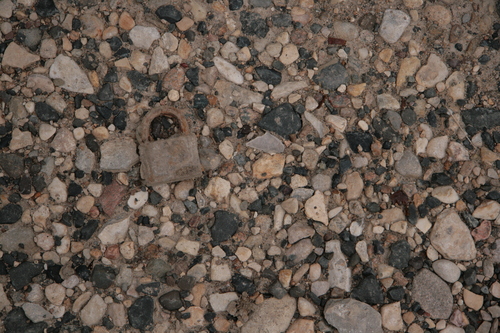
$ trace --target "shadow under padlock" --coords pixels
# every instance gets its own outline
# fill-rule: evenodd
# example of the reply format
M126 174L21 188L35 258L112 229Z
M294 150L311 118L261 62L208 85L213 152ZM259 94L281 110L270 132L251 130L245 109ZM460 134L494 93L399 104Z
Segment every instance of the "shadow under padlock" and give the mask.
M137 129L137 138L139 145L139 152L141 164L140 169L140 173L147 186L151 186L202 177L202 169L198 154L197 137L189 131L189 126L187 121L180 110L170 108L166 110L164 107L150 110L144 117ZM178 122L179 132L166 139L161 139L154 141L150 140L150 132L152 120L160 116L166 116L175 118Z

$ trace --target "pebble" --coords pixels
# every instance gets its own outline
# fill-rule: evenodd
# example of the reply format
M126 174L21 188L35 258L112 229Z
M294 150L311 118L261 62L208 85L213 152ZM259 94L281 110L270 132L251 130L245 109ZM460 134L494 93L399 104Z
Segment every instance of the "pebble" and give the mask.
M460 198L455 190L450 186L441 186L434 188L432 191L432 196L442 202L446 204L452 204L458 201Z
M437 83L445 80L448 76L449 72L446 64L442 61L440 57L435 54L431 54L428 59L426 65L422 66L418 72L416 73L415 78L418 84L424 87L429 88L436 86Z
M122 139L116 139L105 142L100 148L101 155L100 166L104 171L119 172L127 172L139 161L139 157L136 152L137 150L135 141L130 138L124 138Z
M244 80L243 76L237 68L233 65L227 61L220 57L214 57L213 61L214 61L215 66L221 75L227 80L234 83L239 85L243 84Z
M154 41L160 38L160 34L156 28L152 27L141 26L137 25L132 28L129 32L129 36L134 46L145 50L149 49Z
M33 323L37 323L52 319L53 319L53 315L41 306L37 304L31 303L24 303L22 306L22 310L23 308L25 314Z
M279 333L285 331L289 326L296 308L296 300L288 295L279 300L275 298L270 298L261 303L241 329L241 333L246 333L257 332L265 330L270 333Z
M151 297L147 296L143 296L135 300L128 310L128 316L129 322L131 326L137 329L144 330L153 323L154 301Z
M476 218L479 219L492 220L496 220L497 218L500 214L500 205L498 202L494 201L485 201L477 207L474 211L472 215Z
M316 191L314 195L306 201L304 205L305 213L307 217L311 219L316 221L321 222L326 225L328 225L328 215L326 209L325 198L321 191Z
M99 324L104 316L107 308L107 305L99 294L94 294L90 299L86 305L82 309L80 312L80 317L84 325L89 326L93 326Z
M395 302L390 304L384 305L381 309L381 314L382 324L386 329L394 331L402 330L404 327L403 320L401 314L401 307L400 302Z
M209 297L209 302L214 312L222 312L226 311L230 303L239 299L237 293L233 292L229 292L225 293L219 293L211 294Z
M474 310L478 311L482 308L483 304L483 299L485 298L481 295L476 294L466 289L464 289L463 294L463 298L465 305Z
M444 259L440 259L433 262L432 267L435 273L440 277L447 282L452 283L456 282L460 278L461 272L458 266L452 262L448 260Z
M20 68L23 69L39 61L40 57L37 55L32 54L14 42L11 42L5 50L2 61L2 66L8 66L16 68Z
M258 124L259 128L273 132L283 137L287 138L289 135L297 133L302 127L302 122L300 116L294 110L291 104L285 103L273 109L268 113L262 117Z
M395 168L397 172L401 175L405 177L416 178L420 177L422 174L422 168L418 159L410 150L406 150L403 154L400 160L395 163Z
M61 305L64 300L66 296L66 290L62 285L55 283L54 283L45 287L45 295L46 297L49 301L50 302L55 305Z
M446 319L451 315L453 303L453 299L449 286L435 274L426 269L422 269L415 277L413 281L412 299L420 303L423 310L429 313L430 317L436 319Z
M122 218L116 217L111 220L107 222L99 233L98 236L102 244L107 245L118 244L123 242L126 238L129 227L130 221L130 217Z
M321 85L324 89L333 90L337 89L341 84L347 85L349 82L349 76L347 70L339 63L335 63L337 64L330 65L321 69L318 74L314 75L313 79L317 84Z
M399 10L387 9L384 13L381 25L379 31L380 36L388 43L392 44L397 42L400 39L408 25L410 24L410 16L404 12Z
M289 82L285 82L280 84L275 87L274 88L272 92L271 97L276 100L286 97L287 97L292 93L296 91L307 87L308 83L305 81L291 81Z
M354 331L361 333L383 333L381 314L365 303L352 299L330 299L326 304L324 310L324 316L328 323L334 327L341 333L349 333Z

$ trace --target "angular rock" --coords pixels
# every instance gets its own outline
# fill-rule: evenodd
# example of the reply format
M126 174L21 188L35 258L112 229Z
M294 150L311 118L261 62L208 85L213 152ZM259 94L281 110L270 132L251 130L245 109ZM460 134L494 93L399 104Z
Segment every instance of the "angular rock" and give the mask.
M384 13L381 25L379 29L379 33L382 38L388 43L392 44L397 42L400 38L409 24L411 20L409 15L404 12L399 10L387 9Z
M236 232L239 225L239 221L236 215L225 211L219 210L214 213L215 222L211 230L211 235L214 242L218 243L223 242L227 240L233 236Z
M30 284L32 279L42 273L44 269L44 265L41 263L36 264L31 262L24 262L19 265L9 270L9 274L11 281L12 286L17 290L23 289L26 285Z
M370 304L381 304L384 300L384 296L379 281L373 275L369 275L362 280L353 290L351 294L351 297L363 302Z
M434 87L437 83L445 80L448 76L449 72L447 67L445 63L435 54L431 54L428 59L427 64L421 67L421 68L416 74L415 78L418 84L424 87L429 88Z
M313 81L322 86L324 89L333 90L337 89L340 85L349 83L349 75L346 69L340 63L336 63L321 69L318 74L313 76Z
M0 166L5 173L9 176L15 179L21 177L24 172L24 162L23 158L15 154L11 154L5 153L0 155Z
M267 131L264 135L257 137L246 143L246 146L251 148L260 150L270 154L282 153L284 151L285 147L281 140L268 132Z
M387 329L393 331L401 331L404 327L403 320L401 314L401 309L400 302L395 302L390 304L384 305L381 309L382 325Z
M129 322L131 326L137 329L144 330L153 323L154 301L150 296L144 296L137 299L128 310L128 316Z
M52 107L46 103L42 102L36 102L35 105L35 112L38 118L42 121L47 122L54 121L54 122L58 121L61 117L59 113Z
M302 121L300 115L295 112L291 104L285 103L275 108L268 113L264 115L258 124L259 127L265 130L271 131L283 137L288 138L289 135L294 134L299 132L302 127Z
M500 110L488 108L483 108L479 107L474 109L465 110L461 112L462 119L465 125L469 125L474 127L478 130L483 128L490 129L496 127L500 125Z
M453 187L449 186L441 186L433 189L432 194L433 197L436 198L442 202L446 204L452 204L456 202L460 199Z
M259 305L255 312L251 315L249 319L241 329L241 333L253 333L257 332L278 333L284 332L289 326L296 308L296 300L288 295L279 300L275 298L269 298Z
M60 54L54 61L54 62L50 68L49 75L51 79L60 79L65 82L60 87L72 92L90 94L94 93L94 90L87 76L74 60L67 56Z
M314 249L314 245L312 243L310 239L303 239L287 249L285 254L287 259L291 265L295 265L306 259L309 255Z
M52 319L53 315L41 306L37 304L31 303L24 303L22 306L22 310L23 309L25 314L32 322L36 323Z
M30 53L22 47L13 42L11 42L5 51L3 57L2 62L2 66L8 66L16 68L20 68L23 69L40 60L39 56Z
M139 156L137 154L137 149L135 141L132 138L126 137L124 138L116 139L105 142L101 147L101 157L100 166L102 170L113 172L126 172L130 170L132 166L136 164L139 160Z
M54 0L38 0L35 6L36 13L42 17L50 17L58 13L59 13L59 11L54 2Z
M136 47L144 49L149 49L154 41L160 38L160 34L155 27L151 27L139 26L137 25L129 31L129 36L132 42Z
M264 66L260 66L255 68L255 71L260 79L261 80L268 84L272 84L272 85L276 86L280 84L282 79L282 74L279 72L273 69Z
M0 209L0 224L11 224L15 223L22 217L23 211L22 207L16 204L10 203Z
M321 222L326 225L328 225L328 215L326 210L325 197L322 192L316 191L315 195L307 200L304 206L306 216L310 219Z
M275 100L279 100L280 99L288 96L293 92L298 90L303 89L309 86L308 82L304 81L288 81L290 82L285 82L280 84L275 87L274 88L271 94L271 98Z
M330 288L339 288L349 293L351 289L351 269L347 265L347 261L344 255L341 250L341 245L339 240L332 240L331 247L332 245L333 255L332 259L328 262L328 281L330 285Z
M411 250L410 246L406 240L401 240L391 245L391 251L388 263L392 266L398 269L403 269L407 267L410 259Z
M490 201L486 201L482 203L475 209L472 216L478 219L491 220L495 220L500 214L500 204L497 202L492 200Z
M418 159L410 150L406 150L403 154L402 158L395 163L395 168L398 173L405 177L416 178L420 177L422 174L422 168Z
M460 268L454 263L448 260L444 259L440 259L433 262L432 267L435 273L440 277L447 282L451 283L455 283L460 278L461 272Z
M448 319L452 312L453 298L450 289L446 283L433 273L426 269L422 269L415 277L413 281L412 299L417 302L419 302L423 310L430 314L430 318L441 319Z
M214 57L213 61L214 61L215 66L221 75L227 80L234 83L239 85L243 84L244 80L243 76L237 68L233 65L227 61L220 57Z
M256 161L255 162L252 167L253 177L260 179L268 179L282 175L285 162L285 156L282 154L268 155L270 154L264 154L261 158Z
M126 238L128 231L130 221L130 217L123 218L117 217L111 220L104 225L103 229L99 232L98 237L101 241L102 244L107 245L118 244L123 242Z
M269 30L269 28L265 21L260 14L251 12L244 11L240 13L240 20L242 27L242 32L246 35L252 36L256 36L261 38L265 38Z
M359 172L354 172L347 175L346 178L347 191L346 198L349 201L358 199L361 195L364 187L364 183Z
M83 309L81 310L80 315L83 324L87 326L93 326L99 324L106 313L107 305L101 297L100 295L96 294L92 296L92 297Z
M367 304L353 299L330 299L326 304L324 310L324 316L328 323L337 329L341 333L383 333L380 313Z
M460 218L454 209L447 209L437 216L437 217L430 235L430 241L434 248L446 258L452 260L471 260L475 258L476 254L475 244L466 225Z

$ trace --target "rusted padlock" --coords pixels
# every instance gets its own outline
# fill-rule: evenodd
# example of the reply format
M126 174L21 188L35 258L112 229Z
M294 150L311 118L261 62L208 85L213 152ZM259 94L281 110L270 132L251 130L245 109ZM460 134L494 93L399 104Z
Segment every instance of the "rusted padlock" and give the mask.
M190 133L187 121L181 112L176 109L155 108L147 113L138 127L137 132L141 165L140 170L141 176L145 181L146 185L151 186L196 178L202 176L202 169L198 155L197 138L194 134ZM161 139L151 142L150 135L151 122L156 118L163 115L175 118L177 120L180 132L166 139Z

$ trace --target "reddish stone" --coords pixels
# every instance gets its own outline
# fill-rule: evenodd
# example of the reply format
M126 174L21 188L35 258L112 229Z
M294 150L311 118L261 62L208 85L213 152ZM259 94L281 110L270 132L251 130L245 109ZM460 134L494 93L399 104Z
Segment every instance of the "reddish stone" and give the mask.
M338 38L329 37L328 40L328 44L333 45L338 45L345 46L346 44L346 40Z
M332 107L337 108L342 108L346 107L350 105L350 98L344 95L330 95L328 99L332 106Z
M104 256L107 258L111 260L117 259L121 256L120 255L119 245L114 244L116 245L111 245L107 247Z
M297 45L301 45L308 41L308 33L303 30L294 30L291 35L290 38L291 42Z
M449 320L450 323L458 327L463 327L468 325L470 323L469 322L465 314L458 309L456 309L451 316Z
M90 209L89 213L90 217L95 219L95 218L99 217L100 213L98 208L95 206L94 206Z
M490 236L492 227L491 228L491 223L490 221L484 220L478 227L473 230L472 230L471 234L476 242L478 241L487 239Z
M117 206L120 202L127 191L127 187L120 184L116 181L113 181L111 185L105 187L101 196L99 199L99 202L104 213L108 215L108 216L112 216Z
M185 75L184 70L179 66L174 68L167 72L163 79L162 88L163 90L168 91L173 89L174 90L180 91L184 84L185 80Z

